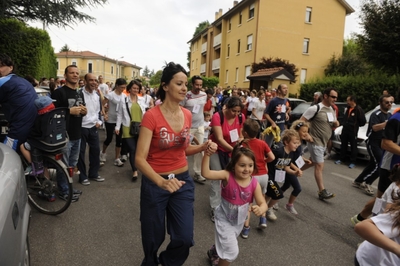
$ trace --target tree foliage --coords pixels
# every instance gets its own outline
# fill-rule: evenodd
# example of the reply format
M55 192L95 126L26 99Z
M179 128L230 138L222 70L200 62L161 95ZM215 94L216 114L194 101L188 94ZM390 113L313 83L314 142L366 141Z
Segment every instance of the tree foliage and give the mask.
M66 43L60 50L59 52L61 53L62 52L68 52L72 50L70 48Z
M296 74L298 70L294 64L292 64L287 60L279 58L278 57L274 58L270 57L268 58L262 57L260 63L253 63L252 66L252 73L254 73L261 69L272 68L282 67L295 77L295 80L298 75Z
M150 71L147 65L146 65L143 70L142 75L142 76L150 78Z
M13 19L0 19L0 53L4 53L10 56L13 60L15 65L14 72L19 75L23 76L30 75L36 78L56 76L57 72L56 59L49 35L46 31L26 26L23 22Z
M150 85L159 85L161 82L162 72L164 71L160 70L156 72L155 75L153 75L150 79Z
M372 0L366 0L362 2L360 14L361 24L364 30L362 34L357 35L361 51L363 57L376 68L381 69L389 73L399 73L400 67L400 0L382 0L378 1Z
M71 27L71 24L83 23L88 22L92 22L96 19L85 13L77 10L80 9L101 6L108 2L105 0L34 0L36 1L28 0L2 0L0 3L0 18L14 18L23 21L34 21L39 20L48 25L54 25L62 27Z
M207 20L208 21L204 21L198 24L198 26L197 26L193 35L193 37L200 33L201 32L205 29L210 25L209 21Z

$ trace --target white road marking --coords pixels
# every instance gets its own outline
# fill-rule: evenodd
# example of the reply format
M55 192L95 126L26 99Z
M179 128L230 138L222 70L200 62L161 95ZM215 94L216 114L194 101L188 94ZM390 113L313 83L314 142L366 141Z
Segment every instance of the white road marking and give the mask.
M337 173L333 172L331 172L332 175L337 176L352 182L354 181L354 178L351 178L347 176ZM377 188L378 187L374 185L370 186L376 190Z

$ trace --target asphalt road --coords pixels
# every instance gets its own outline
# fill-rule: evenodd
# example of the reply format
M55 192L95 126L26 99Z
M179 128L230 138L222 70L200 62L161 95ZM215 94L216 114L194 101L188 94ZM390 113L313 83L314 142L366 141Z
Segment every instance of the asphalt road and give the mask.
M140 265L143 255L141 244L139 213L140 176L137 182L131 182L131 173L129 163L120 168L113 165L114 149L111 145L107 152L108 160L105 166L101 168L100 175L106 178L105 182L99 183L92 181L90 186L81 186L74 177L75 187L83 191L83 194L78 202L72 204L66 212L57 216L44 215L33 209L29 233L31 252L31 262L32 266L61 265L91 265L96 266L107 265ZM306 170L301 178L302 191L294 205L299 213L296 218L283 208L291 190L287 191L285 198L280 201L281 207L277 213L278 221L268 223L268 227L262 231L257 230L258 218L252 216L250 237L246 240L239 237L239 257L231 265L342 265L352 265L357 244L361 242L361 238L355 234L351 225L350 217L359 212L370 198L360 190L352 187L351 182L362 170L367 162L359 162L354 170L342 165L335 165L332 160L327 160L324 172L325 187L337 196L329 201L320 201L317 196L317 188L313 175L313 169ZM208 181L204 185L196 183L195 208L195 244L185 265L209 265L206 251L214 243L214 225L209 218L209 204L208 195L210 186ZM165 247L169 238L167 234L166 240L161 249ZM102 130L100 139L104 141L104 134Z

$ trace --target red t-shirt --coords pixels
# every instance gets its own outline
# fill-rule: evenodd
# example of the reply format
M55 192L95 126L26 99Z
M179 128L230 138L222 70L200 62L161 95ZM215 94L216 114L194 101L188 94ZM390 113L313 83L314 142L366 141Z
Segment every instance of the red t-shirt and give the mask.
M204 106L204 112L210 112L212 107L212 102L211 100L207 100L205 105Z
M164 117L160 109L160 106L156 106L145 113L141 125L147 128L153 132L152 138L148 154L147 161L154 170L155 172L160 173L172 172L172 171L183 167L187 165L187 163L185 151L189 144L190 140L190 132L192 116L190 111L185 108L180 107L184 114L184 124L182 129L179 133L173 131Z
M253 152L255 156L256 161L256 165L258 169L258 172L253 174L258 176L268 174L268 170L266 166L266 162L265 160L267 156L267 154L272 151L266 142L259 139L248 139L247 142L249 146L249 147Z
M230 131L235 130L236 128L238 136L240 136L240 133L242 129L243 125L245 121L245 116L242 115L242 123L239 123L239 118L240 117L236 116L234 121L230 126L225 117L223 123L221 127L219 111L213 114L210 125L211 127L216 126L220 126L222 130L224 140L230 145L234 147L237 142L237 141L232 142L231 139ZM219 145L215 138L214 134L210 135L210 139L218 144L218 149L224 152L227 152L224 148Z

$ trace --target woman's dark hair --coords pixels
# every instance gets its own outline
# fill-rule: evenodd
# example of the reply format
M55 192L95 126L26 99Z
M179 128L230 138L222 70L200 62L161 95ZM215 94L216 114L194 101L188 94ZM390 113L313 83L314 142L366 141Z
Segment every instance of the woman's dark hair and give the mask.
M6 54L0 53L0 66L3 66L14 67L14 64L11 58L11 57Z
M226 104L226 108L229 109L239 106L242 110L244 107L244 105L239 97L233 96L231 97L230 97Z
M31 83L33 87L39 86L38 85L38 84L33 76L29 75L28 75L24 77L29 83Z
M49 85L50 93L51 93L55 90L56 86L56 83L54 82L50 82Z
M115 83L115 85L113 89L114 91L117 86L126 85L127 83L127 81L126 80L122 78L118 78Z
M258 172L258 168L257 168L255 156L252 150L250 149L246 140L243 140L235 146L232 152L231 160L230 161L226 167L225 171L226 170L230 172L233 172L236 164L239 160L242 155L243 155L252 159L253 163L254 170L252 174L253 175Z
M163 87L166 85L168 85L173 78L174 75L180 72L184 73L187 77L187 73L185 69L179 64L175 64L174 62L169 62L165 67L163 71L159 88L157 91L156 97L162 101L162 102L165 100L166 94Z
M140 82L136 80L132 80L127 86L126 91L129 92L130 92L130 91L133 86L133 85L137 85L139 88L139 92L142 88L142 86L141 82Z

